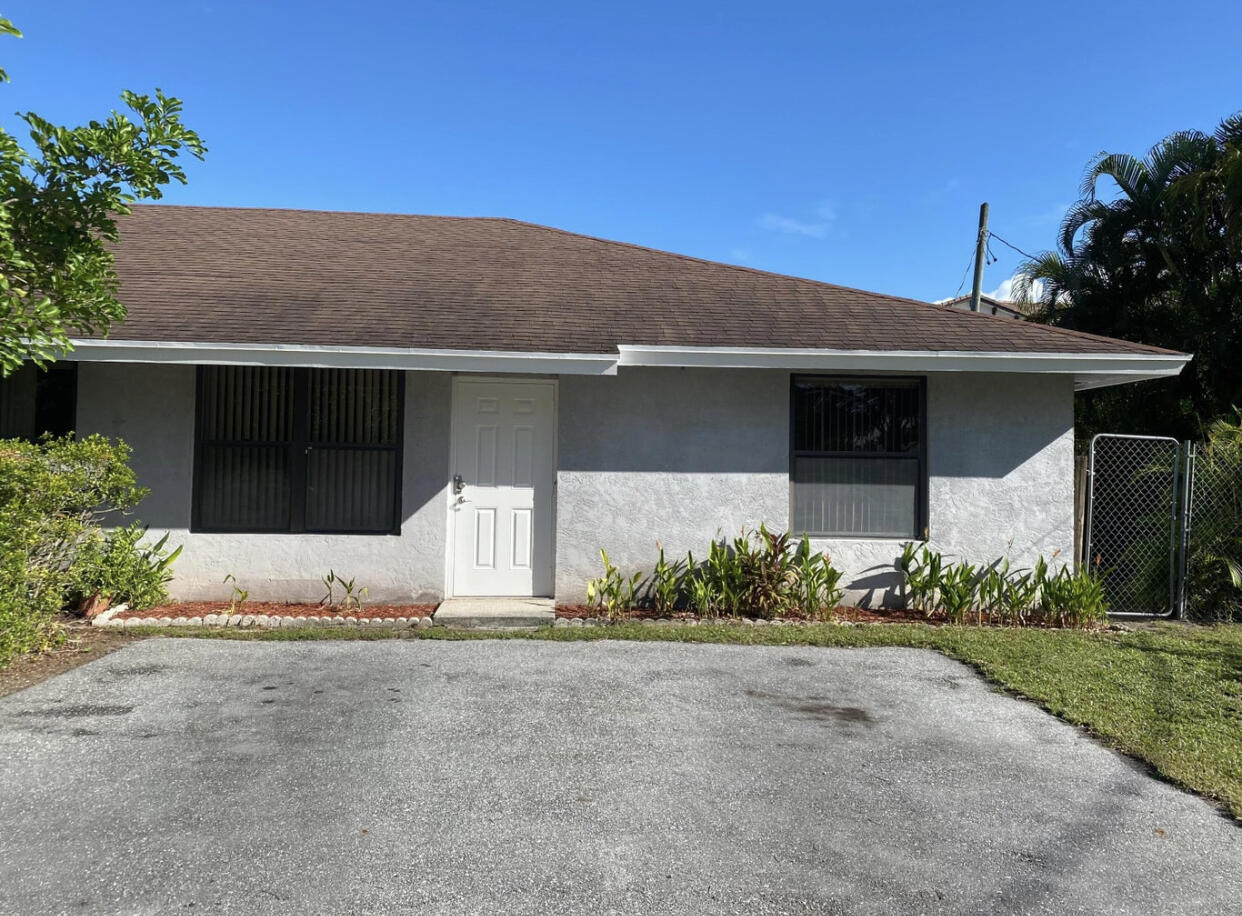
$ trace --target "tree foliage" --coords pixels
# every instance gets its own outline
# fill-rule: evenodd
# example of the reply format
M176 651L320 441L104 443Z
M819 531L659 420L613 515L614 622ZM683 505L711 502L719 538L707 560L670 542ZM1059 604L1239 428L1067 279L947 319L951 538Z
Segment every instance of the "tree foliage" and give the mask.
M184 152L201 159L206 151L198 135L181 124L181 102L157 89L154 97L126 91L120 95L129 113L112 112L106 119L75 127L60 127L32 112L18 114L28 127L32 146L26 150L13 135L0 128L0 376L8 375L27 360L41 365L68 350L71 334L106 334L111 325L124 319L125 311L117 297L118 284L108 243L117 241L116 216L128 213L128 205L139 200L161 198L163 187L174 181L185 184L186 176L177 160ZM20 37L20 32L6 19L0 18L0 34ZM0 82L9 80L0 69Z
M1086 392L1079 403L1078 430L1082 437L1100 431L1198 437L1242 398L1242 359L1237 358L1242 337L1242 113L1226 119L1213 135L1184 130L1164 138L1142 158L1122 153L1101 153L1087 166L1079 201L1066 212L1055 251L1045 252L1021 265L1017 290L1025 298L1039 280L1044 288L1035 317L1048 323L1192 353L1194 358L1178 378ZM1116 191L1110 199L1103 196L1110 184Z
M43 648L55 642L58 632L57 615L68 605L96 593L139 607L166 600L167 569L178 553L165 551L166 539L152 546L141 543L146 528L121 522L145 495L128 463L130 452L125 444L94 435L78 438L44 439L37 443L18 440L0 440L0 667L17 654Z

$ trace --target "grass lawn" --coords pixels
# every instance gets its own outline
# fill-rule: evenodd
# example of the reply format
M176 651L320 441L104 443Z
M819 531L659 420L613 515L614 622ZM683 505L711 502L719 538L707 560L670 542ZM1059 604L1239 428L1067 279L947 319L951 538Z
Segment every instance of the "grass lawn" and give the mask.
M451 630L315 629L242 630L218 629L125 630L126 634L156 634L180 637L255 640L375 639L533 639L571 641L608 639L838 647L900 646L933 649L971 665L996 684L1039 705L1070 722L1085 727L1106 744L1148 762L1165 779L1219 801L1242 819L1242 624L1209 627L1163 624L1128 632L1091 632L882 624L847 626L829 624L804 627L743 627L731 625L655 626L625 624L598 628L549 628L523 633Z

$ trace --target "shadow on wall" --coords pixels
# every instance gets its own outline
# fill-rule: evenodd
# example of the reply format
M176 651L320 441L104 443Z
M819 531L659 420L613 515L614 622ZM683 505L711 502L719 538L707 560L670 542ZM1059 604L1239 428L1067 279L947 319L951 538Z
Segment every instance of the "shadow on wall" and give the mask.
M763 370L623 369L614 377L565 377L560 382L558 469L567 472L622 472L667 474L784 473L788 470L788 373Z
M1073 435L1073 379L1060 377L962 373L929 376L926 430L929 474L938 478L1002 479L1054 445L1060 438ZM1072 450L1072 437L1067 447Z
M901 573L893 566L878 565L864 570L862 575L855 578L844 586L847 593L845 600L860 607L868 608L887 607L898 607L904 604L904 598L902 590L903 581Z

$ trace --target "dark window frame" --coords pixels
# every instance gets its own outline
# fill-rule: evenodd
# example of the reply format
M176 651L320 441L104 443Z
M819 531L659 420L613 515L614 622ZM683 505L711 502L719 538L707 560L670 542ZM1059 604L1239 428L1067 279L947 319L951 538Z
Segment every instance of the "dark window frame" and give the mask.
M915 512L915 531L908 535L874 534L854 532L798 531L795 534L816 538L829 538L841 540L885 540L892 541L927 540L929 536L929 517L928 502L929 480L927 453L927 376L884 375L880 376L791 373L789 383L788 481L789 515L792 530L796 514L795 466L798 458L901 459L917 461ZM917 388L919 436L918 448L914 453L900 452L825 451L797 449L796 406L795 398L798 384L807 382L863 386L889 383L912 384Z
M0 380L0 388L12 382L17 373L29 373L32 378L30 396L31 428L21 431L0 430L0 438L11 436L37 443L45 434L57 437L76 436L79 377L79 363L71 360L57 360L41 368L29 363L25 364L10 377Z
M202 415L207 366L196 366L196 383L191 524L191 533L254 534L299 534L352 535L364 537L401 535L404 467L406 371L397 371L396 402L396 444L380 444L325 442L309 439L310 402L310 380L315 368L293 367L293 427L290 439L265 441L204 439L202 435ZM285 448L288 452L290 472L289 522L285 527L216 527L203 525L201 520L204 447L232 447ZM308 497L308 456L317 446L326 449L388 452L395 454L395 477L391 526L383 530L368 530L306 527Z

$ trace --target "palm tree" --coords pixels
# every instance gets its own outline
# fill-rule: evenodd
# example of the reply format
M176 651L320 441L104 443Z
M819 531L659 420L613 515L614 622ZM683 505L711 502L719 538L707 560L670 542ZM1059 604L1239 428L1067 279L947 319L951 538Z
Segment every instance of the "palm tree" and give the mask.
M1163 272L1178 273L1168 219L1170 189L1182 178L1197 174L1211 164L1215 148L1213 139L1195 130L1172 134L1153 147L1143 159L1126 153L1099 153L1087 167L1080 189L1080 200L1070 208L1063 219L1055 252L1045 252L1021 266L1016 289L1020 297L1029 299L1036 279L1043 283L1042 307L1053 318L1086 289L1110 285L1110 281L1156 280ZM1110 179L1120 193L1111 201L1100 198L1101 179Z
M1094 392L1084 399L1079 432L1164 432L1191 437L1229 408L1242 388L1242 372L1232 366L1242 335L1242 120L1242 113L1225 120L1212 136L1195 130L1175 133L1158 142L1143 158L1123 153L1101 153L1087 166L1077 203L1065 215L1055 248L1022 263L1015 286L1018 297L1033 302L1036 320L1195 353L1191 367L1177 380L1147 384L1135 390Z

